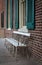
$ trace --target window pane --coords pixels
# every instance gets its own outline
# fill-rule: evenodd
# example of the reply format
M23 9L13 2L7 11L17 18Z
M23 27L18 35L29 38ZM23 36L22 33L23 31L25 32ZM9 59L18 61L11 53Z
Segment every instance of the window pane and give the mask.
M1 15L1 26L3 29L4 25L4 12L2 12Z
M26 25L26 0L19 0L19 27L21 28Z

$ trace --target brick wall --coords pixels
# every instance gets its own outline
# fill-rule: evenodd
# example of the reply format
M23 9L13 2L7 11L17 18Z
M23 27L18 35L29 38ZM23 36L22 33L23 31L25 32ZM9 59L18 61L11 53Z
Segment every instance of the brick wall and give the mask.
M33 56L37 57L38 58L42 58L42 0L35 0L35 30L29 30L29 31L31 34L32 40L30 40L30 43L32 48L32 52Z
M14 30L6 30L5 28L5 37L10 38L12 38L12 31Z
M0 29L0 38L4 38L4 29Z
M4 12L4 27L6 27L6 12L5 1L7 0L0 0L0 29L1 27L1 14L3 10Z
M4 30L6 27L6 12L5 1L7 0L0 0L0 37L4 37ZM4 10L4 28L1 28L1 14Z

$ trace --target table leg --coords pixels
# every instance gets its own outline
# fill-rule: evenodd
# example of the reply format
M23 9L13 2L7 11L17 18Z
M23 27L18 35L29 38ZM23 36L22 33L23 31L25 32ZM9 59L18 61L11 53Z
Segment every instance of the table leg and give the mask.
M13 45L13 52L12 53L14 57L15 55L15 47Z
M16 47L15 58L17 57L17 47Z

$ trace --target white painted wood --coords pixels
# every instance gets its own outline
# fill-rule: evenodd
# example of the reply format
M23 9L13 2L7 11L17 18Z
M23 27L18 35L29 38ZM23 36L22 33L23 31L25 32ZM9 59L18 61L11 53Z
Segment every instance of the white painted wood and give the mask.
M23 27L18 29L19 32L29 33L28 32L27 26L23 26Z
M13 31L14 34L17 34L26 36L30 37L30 33L26 33L17 31Z
M22 43L20 41L18 46L18 41L12 38L5 38L5 40L8 40L6 41L11 42L9 43L16 47L19 46L27 46Z
M11 30L11 28L6 29L9 30Z

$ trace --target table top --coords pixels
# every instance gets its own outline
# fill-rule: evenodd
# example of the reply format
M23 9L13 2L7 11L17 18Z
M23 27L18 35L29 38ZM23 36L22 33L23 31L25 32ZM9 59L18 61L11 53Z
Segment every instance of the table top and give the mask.
M26 45L20 42L18 42L18 41L12 38L4 38L9 42L11 42L9 43L15 46L15 47L20 46L26 46ZM18 44L19 43L19 46Z

